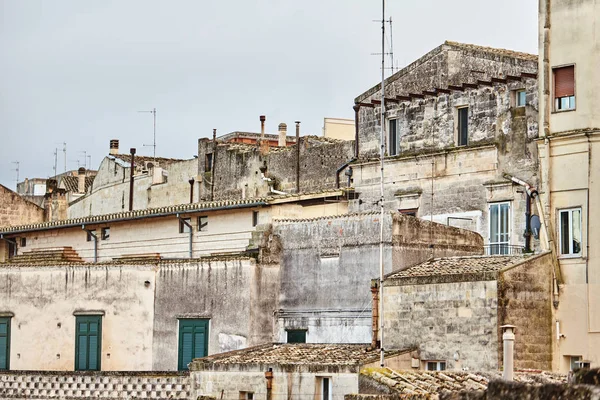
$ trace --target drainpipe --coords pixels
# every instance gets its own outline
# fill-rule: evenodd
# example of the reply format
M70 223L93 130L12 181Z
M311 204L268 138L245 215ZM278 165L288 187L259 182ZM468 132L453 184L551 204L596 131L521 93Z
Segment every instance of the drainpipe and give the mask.
M211 197L211 201L214 201L214 189L216 182L216 166L217 146L216 135L217 129L213 129L213 147L212 166L211 170L212 174Z
M176 214L176 216L180 222L189 228L189 251L188 249L190 259L192 258L193 252L192 246L193 244L193 229L191 224L186 221L182 218L181 218L180 214Z
M528 253L532 252L531 245L531 208L532 194L531 196L528 191L526 194L526 209L525 216L526 216L524 237L525 239L525 252Z
M513 381L514 375L514 346L515 336L514 332L516 327L512 325L504 325L500 328L504 330L503 337L503 374L502 379L509 381Z
M130 183L129 204L129 211L133 211L133 206L134 186L134 170L135 162L134 164L135 159L136 149L134 148L130 148L131 159L130 162Z
M296 129L295 135L296 137L296 193L300 193L300 121L295 121Z
M194 184L195 181L194 178L190 178L188 182L189 182L190 186L190 204L193 204Z
M355 112L355 158L358 158L359 154L359 116L360 106L356 104L353 107L353 108Z
M82 225L82 230L84 230L89 235L92 237L94 244L94 263L98 263L98 239L97 235L92 231L94 230L86 229L86 225Z
M265 373L266 385L267 393L266 400L272 400L272 387L273 375L272 368L269 368Z
M372 334L371 349L373 350L378 348L378 335L379 313L379 283L377 279L372 279L371 282L372 306Z

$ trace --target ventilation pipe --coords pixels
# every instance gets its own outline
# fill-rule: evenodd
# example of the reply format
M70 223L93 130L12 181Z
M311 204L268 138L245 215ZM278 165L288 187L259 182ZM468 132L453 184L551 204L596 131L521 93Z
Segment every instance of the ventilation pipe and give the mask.
M211 197L211 201L214 201L214 189L216 182L216 168L217 146L217 141L216 137L217 133L217 129L213 129L213 147L212 166L211 170L212 174Z
M119 140L115 139L111 139L110 142L109 154L111 155L115 155L119 153Z
M190 204L193 204L194 192L194 184L195 180L192 176L192 178L190 178L188 182L189 182L190 186Z
M129 207L129 211L133 211L133 207L134 185L134 179L135 159L136 149L134 148L130 148L130 153L131 157L130 162L130 180Z
M287 137L287 125L284 123L280 123L278 128L279 128L278 146L282 147L286 147Z
M85 191L86 169L84 167L80 167L78 170L78 193L85 193Z
M516 327L512 325L504 325L500 327L504 332L502 337L503 339L503 379L509 381L513 381L514 375L514 352L515 330Z
M300 193L300 121L295 121L296 129L295 133L296 141L296 193Z
M267 396L266 395L267 400L272 400L273 395L272 397L273 373L272 368L269 368L265 373Z
M259 116L259 117L261 124L261 139L264 139L265 131L265 126L266 116L264 115Z
M353 107L353 108L355 112L355 158L358 158L359 152L359 116L360 106L356 104Z

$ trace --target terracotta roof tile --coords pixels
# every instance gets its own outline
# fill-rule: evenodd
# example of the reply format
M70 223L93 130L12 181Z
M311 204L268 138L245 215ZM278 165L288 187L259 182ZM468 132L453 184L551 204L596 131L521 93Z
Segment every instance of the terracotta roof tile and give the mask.
M67 192L75 192L75 193L79 192L79 180L78 176L62 176L59 186L63 185ZM91 186L94 180L95 176L86 176L85 181L85 191L87 192L88 188Z

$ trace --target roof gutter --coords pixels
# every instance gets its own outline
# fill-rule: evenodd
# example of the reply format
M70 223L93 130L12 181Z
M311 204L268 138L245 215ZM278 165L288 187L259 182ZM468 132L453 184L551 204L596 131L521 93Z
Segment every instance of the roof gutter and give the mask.
M119 222L123 222L151 218L164 217L169 216L202 212L249 208L261 206L268 206L267 202L262 201L239 205L234 205L204 208L199 208L146 215L116 218L96 221L88 221L74 222L69 224L49 226L37 228L29 228L0 232L0 239L5 239L5 235L9 235L30 232L44 231L49 230L65 228L82 227L90 225L95 225Z

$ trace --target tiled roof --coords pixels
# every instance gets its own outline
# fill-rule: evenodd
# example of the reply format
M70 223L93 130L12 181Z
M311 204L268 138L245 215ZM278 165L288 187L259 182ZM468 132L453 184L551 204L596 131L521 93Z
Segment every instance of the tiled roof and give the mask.
M538 61L538 56L534 54L527 53L510 50L506 49L489 47L471 44L462 43L451 41L446 41L445 44L449 46L460 48L467 50L481 51L498 55L515 58L519 58L532 61Z
M260 139L262 135L259 133L252 132L234 131L217 137L217 139L223 141L227 141L236 138L245 138ZM271 134L265 133L265 139L278 140L279 134ZM287 141L295 142L295 136L287 135L285 140Z
M63 185L67 192L75 192L75 193L79 192L79 176L62 176L59 186ZM85 193L92 184L94 180L95 176L85 176Z
M455 371L442 371L438 372L419 370L407 370L397 371L386 368L365 368L360 371L362 375L370 378L390 388L392 392L404 395L426 394L435 395L445 392L455 392L463 390L469 391L478 390L485 390L490 380L501 379L501 372L484 373ZM522 372L515 372L515 381L530 384L554 383L555 384L566 383L567 376L555 373L538 371Z
M147 162L156 162L160 166L166 166L172 163L184 161L188 161L183 159L178 159L158 157L145 156L141 156L135 155L135 162L141 164ZM131 160L131 154L117 154L110 156L125 162L129 164Z
M329 197L338 195L342 195L344 191L339 189L310 193L290 194L248 199L214 201L210 202L191 203L123 212L41 223L17 226L0 227L0 234L26 232L78 226L88 224L107 223L180 214L236 208L244 208L291 202L323 197Z
M441 258L432 259L404 270L390 274L386 278L386 280L418 277L437 276L460 274L473 274L491 272L496 272L505 267L511 266L526 259L526 256L521 255L519 256L468 256Z
M239 350L223 353L202 358L196 361L205 364L269 364L292 365L327 365L352 366L365 364L378 360L380 354L378 349L368 351L369 344L308 344L304 343L286 344L272 343Z

